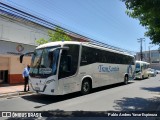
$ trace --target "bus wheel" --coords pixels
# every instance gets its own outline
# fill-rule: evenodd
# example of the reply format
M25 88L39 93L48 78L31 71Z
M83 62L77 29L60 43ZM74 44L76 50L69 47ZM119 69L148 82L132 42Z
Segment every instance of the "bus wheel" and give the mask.
M124 80L124 84L127 85L128 83L128 77L129 76L125 75Z
M81 93L84 95L90 93L91 89L91 84L89 80L84 80L82 83L81 89Z

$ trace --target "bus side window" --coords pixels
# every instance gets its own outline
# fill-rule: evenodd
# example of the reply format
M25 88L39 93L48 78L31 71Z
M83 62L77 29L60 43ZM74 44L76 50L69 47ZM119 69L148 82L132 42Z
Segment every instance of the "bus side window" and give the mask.
M143 67L142 65L141 67L141 72L142 72L144 68Z
M69 55L65 56L61 56L61 60L60 67L61 72L70 72L71 70L71 56Z
M59 69L59 75L58 79L59 79L71 76L75 74L76 74L78 67L79 50L79 45L64 45L70 48L68 49L70 50L63 50L61 56L60 64Z

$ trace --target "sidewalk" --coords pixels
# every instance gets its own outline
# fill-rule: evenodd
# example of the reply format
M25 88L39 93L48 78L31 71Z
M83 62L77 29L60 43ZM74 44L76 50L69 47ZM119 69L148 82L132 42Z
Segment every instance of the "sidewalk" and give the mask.
M20 84L22 85L2 85L4 84L0 85L0 98L2 98L16 96L27 94L31 94L33 92L24 92L24 85Z

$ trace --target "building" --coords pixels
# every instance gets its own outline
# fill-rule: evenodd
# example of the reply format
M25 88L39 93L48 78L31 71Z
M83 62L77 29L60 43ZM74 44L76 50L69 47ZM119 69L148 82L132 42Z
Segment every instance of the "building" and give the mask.
M143 61L149 62L151 67L151 68L155 69L160 70L160 52L157 50L152 50L148 51L145 51L141 54L143 54ZM139 60L140 60L140 53L139 51L136 55L136 59Z
M41 38L46 38L48 37L47 33L47 29L39 25L36 25L20 21L21 20L17 21L17 20L2 16L0 16L0 82L13 84L15 83L19 83L23 82L22 75L21 76L22 71L26 65L30 63L30 59L28 58L26 59L29 59L22 64L19 63L19 55L26 52L31 51L33 51L35 48L36 47L35 40Z
M26 57L23 62L23 64L22 65L19 61L19 55L20 55L29 51L33 51L36 47L37 46L35 40L42 38L47 39L48 37L48 30L54 30L54 28L53 24L49 23L48 22L29 14L12 7L5 4L0 4L6 8L8 8L7 10L2 8L0 8L0 84L4 83L11 84L23 83L24 81L22 78L22 72L25 66L30 63L30 57ZM64 31L73 39L71 40L80 41L89 41L85 37L70 31L67 31L65 28ZM9 12L8 9L12 9Z

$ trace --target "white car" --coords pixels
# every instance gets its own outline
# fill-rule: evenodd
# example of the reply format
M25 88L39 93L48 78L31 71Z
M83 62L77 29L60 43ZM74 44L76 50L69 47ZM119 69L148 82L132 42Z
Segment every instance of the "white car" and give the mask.
M160 74L160 70L156 70L156 73L159 74Z
M155 69L149 69L148 72L149 76L154 77L155 77L157 73Z

